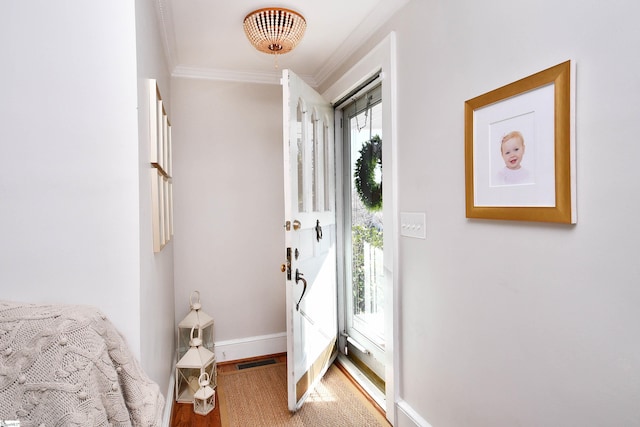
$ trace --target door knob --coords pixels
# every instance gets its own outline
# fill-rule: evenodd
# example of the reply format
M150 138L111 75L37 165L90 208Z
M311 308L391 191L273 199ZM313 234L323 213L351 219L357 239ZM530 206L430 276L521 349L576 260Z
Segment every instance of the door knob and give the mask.
M301 228L301 222L298 220L294 220L293 222L293 226L294 230L297 230Z

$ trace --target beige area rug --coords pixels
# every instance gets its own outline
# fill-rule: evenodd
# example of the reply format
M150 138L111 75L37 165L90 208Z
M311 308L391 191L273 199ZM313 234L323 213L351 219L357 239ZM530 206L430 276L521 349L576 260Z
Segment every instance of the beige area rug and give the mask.
M286 363L270 365L218 374L218 395L222 427L257 427L292 426L311 427L334 426L390 426L385 418L338 368L331 366L323 379L309 396L300 410L295 413L288 412L287 404Z

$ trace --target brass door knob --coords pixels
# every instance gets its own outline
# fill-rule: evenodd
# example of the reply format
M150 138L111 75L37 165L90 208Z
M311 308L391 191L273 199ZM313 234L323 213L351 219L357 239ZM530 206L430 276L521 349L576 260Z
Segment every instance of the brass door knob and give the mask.
M287 268L286 265L287 264L282 264L280 268L281 268L281 272L285 272Z

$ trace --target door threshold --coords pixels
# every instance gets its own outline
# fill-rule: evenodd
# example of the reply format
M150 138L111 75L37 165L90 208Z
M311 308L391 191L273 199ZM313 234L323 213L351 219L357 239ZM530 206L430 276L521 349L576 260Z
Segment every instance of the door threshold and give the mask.
M384 413L386 413L386 397L384 393L365 375L361 371L348 357L341 353L339 353L337 357L337 361L354 380L373 401L380 409Z

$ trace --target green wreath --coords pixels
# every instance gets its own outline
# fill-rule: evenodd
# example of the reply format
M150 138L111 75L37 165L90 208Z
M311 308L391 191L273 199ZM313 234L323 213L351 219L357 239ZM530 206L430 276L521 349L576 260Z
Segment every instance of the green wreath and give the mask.
M356 162L354 176L356 189L363 204L369 209L373 211L379 211L382 207L382 177L379 184L375 180L375 170L377 165L382 166L382 142L380 136L376 135L368 141L364 143L360 151L360 156Z

